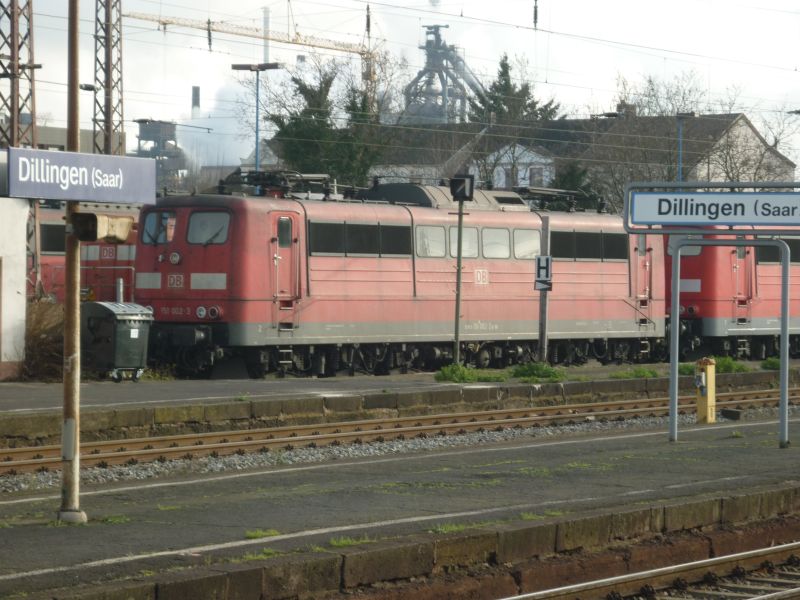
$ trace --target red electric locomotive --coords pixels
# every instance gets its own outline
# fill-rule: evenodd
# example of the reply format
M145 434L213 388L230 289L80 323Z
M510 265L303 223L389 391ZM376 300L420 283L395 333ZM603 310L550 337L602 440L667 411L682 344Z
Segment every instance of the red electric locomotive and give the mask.
M228 355L242 356L252 377L271 371L331 375L341 370L383 373L393 368L434 367L452 360L456 274L457 207L447 188L406 184L383 184L370 189L361 200L331 201L327 192L318 200L218 194L166 197L142 210L136 260L136 301L152 307L156 321L150 335L153 358L170 361L185 373L207 373L217 360ZM538 346L539 293L534 291L534 269L547 217L553 269L547 324L551 358L558 362L580 361L591 355L603 360L644 360L663 357L665 322L663 252L659 237L626 235L620 217L593 213L537 213L517 195L506 191L476 191L474 201L467 203L463 226L460 338L466 360L481 367L529 360Z
M687 352L700 349L704 352L758 360L777 355L780 329L781 274L779 250L771 247L693 246L683 248L681 254L680 309L683 336L682 351ZM800 238L785 238L791 249L790 303L790 315L800 315ZM790 323L790 350L793 356L800 354L800 336L794 335L800 331L795 318ZM669 250L665 272L669 286L672 259ZM722 240L735 238L730 235L705 236Z
M47 298L59 303L64 301L65 285L65 225L63 204L59 202L58 207L43 205L32 211L29 223L27 293L29 298ZM134 302L134 262L136 250L135 226L124 245L101 242L81 242L81 270L80 275L81 295L85 300L117 301L117 291L121 284L124 302ZM108 214L138 218L140 205L96 205L82 204L80 209L90 211L98 210Z

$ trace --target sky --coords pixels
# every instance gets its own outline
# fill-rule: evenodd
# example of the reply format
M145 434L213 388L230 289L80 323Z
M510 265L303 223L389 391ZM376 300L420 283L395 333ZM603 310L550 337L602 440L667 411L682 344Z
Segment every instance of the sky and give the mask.
M711 103L735 96L737 112L744 112L756 124L800 108L800 5L794 0L546 0L538 0L538 20L534 28L534 0L404 0L400 2L347 0L122 0L123 14L138 13L261 28L265 6L269 10L271 31L306 35L355 44L364 44L367 5L371 15L371 44L409 62L409 81L424 64L424 25L442 25L445 43L458 46L469 68L487 85L495 78L501 55L525 62L527 78L537 99L558 101L564 115L577 118L614 110L618 79L638 84L648 75L666 82L691 72ZM178 122L179 143L201 164L236 164L253 149L253 124L243 123L238 105L254 103L254 94L241 83L253 74L232 71L230 64L264 62L263 43L253 38L214 33L210 52L205 31L174 25L161 32L156 23L123 17L123 76L125 128L129 148L136 148L136 119L149 118ZM67 0L33 0L35 61L43 65L36 73L36 103L40 123L66 127L67 41ZM94 0L80 0L80 81L91 84L94 77ZM288 76L298 71L298 55L311 55L313 48L272 42L268 60L281 62L285 68L261 76L262 86L286 86ZM91 128L92 95L81 92L81 126ZM778 148L800 164L800 140L792 139ZM191 114L191 87L200 86L201 111ZM316 49L322 56L335 56L358 63L358 56Z

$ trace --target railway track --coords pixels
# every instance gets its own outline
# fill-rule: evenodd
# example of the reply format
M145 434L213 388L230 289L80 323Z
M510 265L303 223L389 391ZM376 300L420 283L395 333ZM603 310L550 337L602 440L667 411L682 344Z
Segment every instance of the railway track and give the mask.
M628 400L469 412L293 426L89 442L81 443L81 467L106 466L209 456L218 456L304 447L361 443L418 437L458 434L477 431L540 426L592 420L620 420L642 416L661 416L669 414L668 399L660 398ZM60 468L61 462L61 445L40 446L0 449L0 476ZM774 390L717 394L717 407L738 409L777 405L779 400ZM679 397L679 411L686 413L694 411L695 397ZM790 390L790 403L798 402L800 387Z
M564 600L578 598L601 598L611 600L642 599L650 600L663 599L714 599L718 600L749 599L787 599L800 597L800 542L777 546L620 576L511 597L503 600Z

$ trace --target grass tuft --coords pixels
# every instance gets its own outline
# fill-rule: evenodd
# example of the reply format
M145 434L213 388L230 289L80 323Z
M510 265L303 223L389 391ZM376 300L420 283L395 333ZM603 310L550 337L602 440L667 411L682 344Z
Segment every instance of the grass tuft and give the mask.
M276 536L281 534L278 530L272 529L265 530L261 529L254 530L250 530L246 531L245 536L246 539L257 539Z
M525 364L518 365L512 368L512 376L517 378L526 383L560 382L566 379L566 373L564 369L555 368L545 363L532 362Z
M64 314L63 305L44 301L34 301L27 304L26 334L25 347L25 358L21 375L23 380L34 380L46 382L58 381L62 380L63 360L63 344Z
M636 367L626 370L614 372L608 375L610 379L643 379L660 377L660 374L655 369L644 367Z
M487 382L502 382L507 380L507 373L501 372L471 368L460 364L452 364L442 367L435 375L436 381L448 381L458 383Z

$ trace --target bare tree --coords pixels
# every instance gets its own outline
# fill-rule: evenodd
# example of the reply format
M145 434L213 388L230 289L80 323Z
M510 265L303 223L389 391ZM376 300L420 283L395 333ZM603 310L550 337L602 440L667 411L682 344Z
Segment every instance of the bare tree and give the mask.
M591 147L581 158L589 170L593 185L606 193L608 197L620 203L626 184L632 181L673 181L677 179L714 181L784 181L793 179L793 168L788 159L778 151L779 143L798 133L800 121L789 118L785 111L771 111L754 123L737 108L739 91L735 88L728 89L726 95L711 103L695 72L686 72L666 82L650 75L636 85L623 77L618 77L615 119L602 127L598 125L592 135Z

